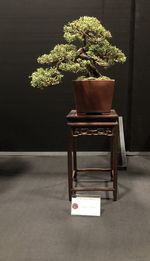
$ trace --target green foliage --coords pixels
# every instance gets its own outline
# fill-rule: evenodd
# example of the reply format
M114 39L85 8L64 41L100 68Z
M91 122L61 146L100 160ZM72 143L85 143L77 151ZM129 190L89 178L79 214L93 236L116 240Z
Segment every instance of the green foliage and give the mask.
M111 38L111 33L104 28L101 23L98 19L94 17L90 17L84 16L85 17L80 17L79 19L67 24L67 25L64 26L64 36L65 40L69 43L73 42L77 40L84 42L85 40L89 43L98 43L107 38Z
M46 68L47 69L39 68L38 67L37 71L33 72L32 75L31 85L34 87L40 88L44 87L48 87L50 85L55 85L60 83L61 79L63 76L57 69L56 67L51 67L50 69Z
M83 16L78 19L73 21L64 26L64 38L67 43L65 44L59 44L55 46L53 50L51 50L49 54L45 54L37 58L38 63L42 65L47 66L46 68L38 68L37 71L33 72L31 78L31 85L38 88L45 87L52 85L56 85L60 83L63 76L63 72L67 72L80 73L81 75L78 79L82 80L91 79L89 80L97 79L101 79L106 80L111 78L106 76L102 76L100 72L100 68L107 68L117 63L123 63L126 61L126 57L122 51L117 47L112 45L108 40L112 37L110 32L104 28L99 20L95 17L91 17Z

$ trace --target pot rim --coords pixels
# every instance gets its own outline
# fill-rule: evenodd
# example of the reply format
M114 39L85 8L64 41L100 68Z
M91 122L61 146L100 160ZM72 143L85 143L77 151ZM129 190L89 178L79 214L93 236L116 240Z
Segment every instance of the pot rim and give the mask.
M71 80L74 82L99 82L97 81L105 82L109 81L110 83L110 81L114 82L115 80L116 79L112 79L108 80Z

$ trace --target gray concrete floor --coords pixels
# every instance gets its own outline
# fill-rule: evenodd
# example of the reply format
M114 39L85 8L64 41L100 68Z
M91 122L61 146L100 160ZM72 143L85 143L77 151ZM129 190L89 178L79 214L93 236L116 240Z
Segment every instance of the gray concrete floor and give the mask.
M119 198L117 202L113 202L111 192L108 199L102 199L102 213L101 217L76 217L70 215L70 202L68 201L67 184L67 161L66 156L36 157L32 156L4 157L0 156L0 161L0 261L85 261L108 261L112 260L119 261L150 261L150 201L149 197L150 193L150 156L136 156L128 157L128 167L126 171L119 171ZM83 166L98 166L100 162L104 166L107 162L107 156L89 156L80 156L79 163Z

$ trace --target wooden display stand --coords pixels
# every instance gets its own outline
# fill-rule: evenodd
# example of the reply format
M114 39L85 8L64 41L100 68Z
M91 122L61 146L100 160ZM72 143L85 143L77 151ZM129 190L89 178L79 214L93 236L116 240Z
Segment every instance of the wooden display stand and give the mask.
M118 137L118 128L119 124L118 118L119 118L115 110L111 110L111 112L106 114L82 114L78 115L74 109L67 115L67 125L69 130L68 145L68 181L69 199L71 202L72 195L77 192L82 191L113 191L113 198L115 202L117 199L117 159ZM108 168L77 168L77 157L76 152L77 154L75 143L77 138L82 136L105 136L112 140L111 141L110 156L111 154L110 167ZM79 172L84 172L86 171L102 171L106 171L110 172L112 186L108 187L102 187L96 186L84 187L82 188L77 186L77 177ZM74 184L75 181L75 186Z

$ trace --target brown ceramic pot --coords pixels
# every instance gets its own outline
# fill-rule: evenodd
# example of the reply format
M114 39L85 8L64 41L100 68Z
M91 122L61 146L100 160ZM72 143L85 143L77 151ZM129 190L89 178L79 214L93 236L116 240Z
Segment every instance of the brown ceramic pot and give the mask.
M74 93L76 108L78 114L85 113L109 113L112 107L113 94L114 92L115 80L87 80L83 81L73 81L74 91Z

